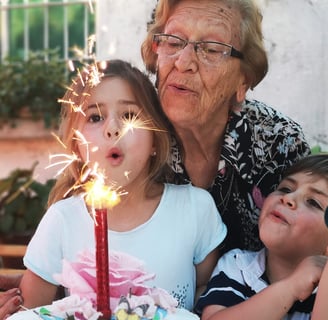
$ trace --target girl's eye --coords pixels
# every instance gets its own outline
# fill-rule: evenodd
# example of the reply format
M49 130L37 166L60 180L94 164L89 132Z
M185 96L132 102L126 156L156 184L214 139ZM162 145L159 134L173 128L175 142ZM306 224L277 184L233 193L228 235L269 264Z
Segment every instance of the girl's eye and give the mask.
M136 112L132 111L126 111L128 112L124 112L122 116L123 119L126 120L131 120L136 119L138 118L138 114Z
M93 114L89 116L88 121L88 122L95 123L99 122L100 121L104 120L104 117L102 115L98 114Z
M308 199L307 202L310 206L314 207L320 210L323 210L322 206L317 201L313 199Z

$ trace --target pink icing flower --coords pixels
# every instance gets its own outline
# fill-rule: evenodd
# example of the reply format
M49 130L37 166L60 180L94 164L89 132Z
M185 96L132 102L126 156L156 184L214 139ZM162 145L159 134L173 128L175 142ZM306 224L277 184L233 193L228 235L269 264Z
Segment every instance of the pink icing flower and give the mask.
M113 311L116 308L121 296L126 296L130 295L137 296L146 296L151 298L155 304L160 306L165 309L171 309L177 306L177 301L164 290L157 288L152 288L146 285L145 282L154 278L156 275L146 272L143 262L133 256L120 252L115 252L111 251L109 259L110 304ZM77 295L81 298L86 298L95 306L96 298L96 270L95 255L88 251L83 251L78 256L77 261L71 262L63 260L62 274L55 274L54 277L60 284L69 289L70 295Z

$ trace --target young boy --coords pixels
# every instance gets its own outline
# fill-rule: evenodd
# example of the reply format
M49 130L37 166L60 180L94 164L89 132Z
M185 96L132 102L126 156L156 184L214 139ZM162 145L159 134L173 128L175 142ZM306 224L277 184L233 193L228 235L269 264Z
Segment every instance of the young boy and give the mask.
M276 190L267 197L263 205L259 221L259 227L260 237L266 247L258 252L244 251L237 249L232 250L220 258L205 292L200 298L196 306L196 311L202 314L202 320L253 319L269 320L288 319L310 319L315 299L314 289L317 287L327 260L328 230L324 220L324 214L328 204L328 154L307 156L288 170ZM312 320L317 319L328 319L327 307L323 301L327 300L328 272L327 266L319 290Z

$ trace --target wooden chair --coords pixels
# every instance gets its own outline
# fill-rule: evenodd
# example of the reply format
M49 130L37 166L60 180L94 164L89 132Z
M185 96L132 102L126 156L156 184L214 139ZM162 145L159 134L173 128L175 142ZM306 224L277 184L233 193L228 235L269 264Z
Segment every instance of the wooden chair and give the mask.
M3 244L0 244L0 258L23 258L25 254L28 245ZM0 275L15 275L24 273L25 269L7 268L1 268L0 266ZM60 299L65 297L65 289L61 286L59 286L57 290L56 299ZM1 292L1 287L0 290Z
M18 258L23 259L23 255L24 256L26 251L27 245L6 244L0 244L0 258L6 259L7 258ZM0 268L0 273L3 274L13 274L20 273L24 272L25 269L21 268L17 269L18 268L11 268L3 267L5 268Z

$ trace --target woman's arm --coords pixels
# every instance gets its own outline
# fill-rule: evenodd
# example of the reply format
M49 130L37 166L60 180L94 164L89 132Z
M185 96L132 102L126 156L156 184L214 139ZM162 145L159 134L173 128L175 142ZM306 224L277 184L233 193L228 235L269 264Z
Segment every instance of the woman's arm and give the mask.
M327 301L328 295L328 262L325 267L319 283L318 289L312 315L311 318L313 320L324 320L328 319L328 305Z
M7 290L15 288L18 288L23 275L23 271L24 273L23 269L22 272L20 272L13 274L0 274L0 290L4 291Z
M27 308L34 308L39 306L51 304L54 299L56 295L57 290L57 286L46 281L41 278L31 271L27 269L25 272L23 277L21 281L20 287L22 295L24 302L24 306Z

